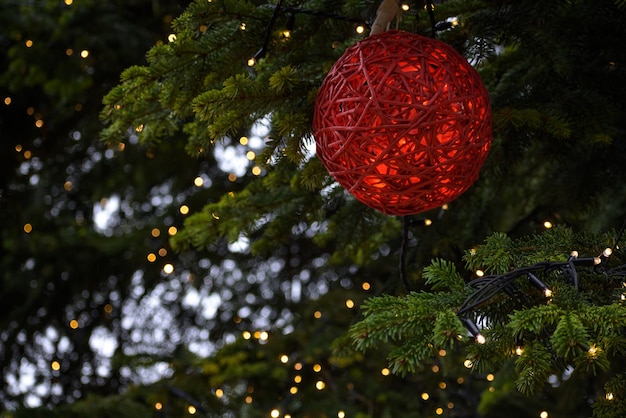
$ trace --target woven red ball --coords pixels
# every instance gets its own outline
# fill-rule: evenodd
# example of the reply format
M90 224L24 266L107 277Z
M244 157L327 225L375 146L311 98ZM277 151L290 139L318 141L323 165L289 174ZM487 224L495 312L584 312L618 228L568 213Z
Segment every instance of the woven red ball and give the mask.
M465 191L476 181L491 144L491 114L488 94L478 74L462 55L443 42L406 32L392 30L371 36L347 49L325 78L317 97L313 126L318 156L336 181L363 203L389 215L406 215L422 212L450 202Z

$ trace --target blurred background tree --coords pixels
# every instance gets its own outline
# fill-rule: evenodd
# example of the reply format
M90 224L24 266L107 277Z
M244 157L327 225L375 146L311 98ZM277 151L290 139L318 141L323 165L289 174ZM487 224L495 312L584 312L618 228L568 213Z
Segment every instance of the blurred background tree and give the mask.
M393 375L387 359L394 348L390 341L374 342L366 353L354 351L345 333L362 319L358 308L371 296L386 295L369 303L383 311L412 291L432 290L422 271L435 256L452 261L464 283L474 276L463 254L496 231L518 238L560 223L581 234L607 231L622 224L624 198L625 67L623 1L537 3L528 1L437 1L431 16L424 1L408 2L401 29L431 35L433 21L459 23L436 34L476 63L492 96L495 140L480 180L464 196L440 209L406 218L409 229L401 267L402 221L365 208L334 183L313 154L311 122L316 91L330 67L349 45L364 37L378 4L370 0L221 1L165 2L49 1L3 2L0 74L3 241L0 334L3 387L0 397L7 416L304 416L497 416L513 406L520 416L590 416L592 399L604 391L591 379L575 387L557 383L531 399L516 392L510 363L470 373L464 343L436 349L417 373ZM581 250L595 251L608 240L600 236L556 234L557 248L543 251L540 240L485 246L493 254L513 254L515 268L537 258L518 256L530 246L548 258L582 242ZM619 416L618 399L605 399L610 407L596 407L596 416ZM401 280L400 269L407 270L408 289ZM615 381L612 396L618 396L621 386Z
M4 1L0 3L1 36L0 89L3 102L0 117L2 182L0 186L2 222L1 343L2 387L0 401L4 407L65 402L80 398L90 391L110 393L134 379L111 362L111 351L125 341L131 344L130 327L121 323L127 301L142 298L136 284L146 281L150 289L159 279L160 267L146 262L147 254L167 247L167 223L173 223L176 215L166 197L170 182L186 184L197 163L188 163L173 178L169 159L150 158L146 149L130 149L120 158L97 138L101 125L98 120L102 97L116 83L123 68L143 60L146 48L167 35L172 18L181 12L182 3L141 1L121 2ZM153 340L154 350L166 350L166 342ZM172 148L172 157L183 153ZM160 236L150 231L154 228L163 232Z

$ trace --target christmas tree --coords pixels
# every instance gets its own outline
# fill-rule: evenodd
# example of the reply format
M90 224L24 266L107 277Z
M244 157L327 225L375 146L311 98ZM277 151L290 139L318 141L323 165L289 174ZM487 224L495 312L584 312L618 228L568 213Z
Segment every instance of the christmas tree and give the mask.
M404 4L400 30L434 37L454 47L478 70L491 96L493 144L478 181L459 198L430 211L401 217L387 216L362 204L334 181L315 154L312 124L317 93L328 71L347 48L367 37L379 4L371 1L193 1L172 23L172 32L148 51L146 64L128 67L104 99L102 137L118 161L143 162L147 168L128 172L150 174L157 166L165 180L155 194L163 205L157 221L133 212L129 219L145 219L144 228L155 238L168 234L175 255L158 247L148 253L149 269L119 299L119 308L150 302L132 291L138 284L168 307L165 328L157 320L110 328L121 335L112 367L138 385L127 387L122 398L94 397L40 414L79 414L82 408L103 412L122 399L148 416L395 416L516 416L623 416L624 313L622 272L623 177L625 66L624 1L577 2L477 1L416 2ZM139 374L146 366L166 369L152 385ZM137 151L164 162L152 167L127 153Z

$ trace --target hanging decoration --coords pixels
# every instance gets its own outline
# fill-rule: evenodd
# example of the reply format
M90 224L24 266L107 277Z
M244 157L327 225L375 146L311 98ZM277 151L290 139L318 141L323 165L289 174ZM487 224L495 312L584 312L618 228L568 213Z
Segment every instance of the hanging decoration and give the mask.
M454 49L441 41L402 31L392 30L370 36L347 49L325 78L317 97L313 126L318 156L329 172L345 189L363 203L388 215L409 215L435 208L453 200L467 190L477 179L491 144L491 116L488 93L475 69Z

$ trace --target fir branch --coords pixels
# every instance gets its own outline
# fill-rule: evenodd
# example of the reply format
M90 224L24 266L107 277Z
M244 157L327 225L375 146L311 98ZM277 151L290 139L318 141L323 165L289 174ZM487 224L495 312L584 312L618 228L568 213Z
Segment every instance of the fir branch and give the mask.
M517 388L523 393L528 394L536 393L544 387L552 371L551 355L546 347L540 342L533 341L526 344L522 355L518 357L515 365L515 369L517 374L516 383Z
M451 262L439 259L432 260L430 265L424 268L423 276L426 280L426 284L431 286L434 291L450 291L454 292L462 290L465 286L465 283L463 279L456 269L455 265Z

